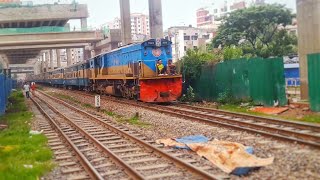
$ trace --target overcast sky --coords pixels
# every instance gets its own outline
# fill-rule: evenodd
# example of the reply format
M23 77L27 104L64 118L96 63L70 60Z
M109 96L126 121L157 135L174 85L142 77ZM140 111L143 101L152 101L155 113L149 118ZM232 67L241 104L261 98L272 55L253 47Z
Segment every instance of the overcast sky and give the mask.
M195 13L198 8L209 5L213 3L221 3L225 0L162 0L163 12L163 16L164 30L172 26L181 25L196 25L196 17ZM89 12L90 16L88 20L88 26L94 27L98 27L106 22L111 21L116 17L120 17L119 0L75 0L80 3L84 3L88 4ZM130 0L131 6L131 13L148 13L148 0ZM275 3L284 4L295 12L296 8L295 0L266 0L267 3ZM33 0L41 3L56 2L59 0ZM60 2L69 2L73 0L60 0Z

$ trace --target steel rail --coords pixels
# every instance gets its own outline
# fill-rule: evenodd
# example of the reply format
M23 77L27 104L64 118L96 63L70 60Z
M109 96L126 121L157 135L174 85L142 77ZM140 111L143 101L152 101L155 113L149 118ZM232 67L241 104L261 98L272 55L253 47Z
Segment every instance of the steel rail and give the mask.
M168 159L180 167L186 169L194 174L195 174L205 179L221 179L224 177L215 176L208 173L194 166L179 159L152 145L136 137L131 135L128 133L109 124L103 121L89 113L78 108L65 102L65 101L59 99L51 96L43 92L39 92L42 94L54 100L59 102L72 109L95 120L101 124L102 125L106 126L111 129L112 129L118 133L119 133L127 138L132 140L142 145L152 151Z
M269 123L271 122L275 124L282 125L288 125L296 128L310 130L317 132L320 132L320 125L312 124L311 123L297 122L286 120L273 118L258 116L241 113L232 112L223 110L215 109L211 108L199 107L183 104L179 104L178 106L190 109L202 111L207 112L217 113L226 115L238 117L243 118L250 120L251 119L255 121L257 121Z
M78 158L77 158L80 162L82 166L86 171L89 175L91 179L100 179L102 180L103 178L96 170L87 159L65 134L58 125L42 107L42 106L31 97L30 98L40 111L49 121L53 126L53 127L66 141L77 155Z
M108 98L103 96L102 99L111 100L115 102L129 104L127 105L137 106L154 111L166 114L169 114L173 116L192 120L209 124L213 124L236 129L240 130L244 130L253 133L257 133L280 140L285 141L307 145L318 148L320 148L320 143L315 142L311 140L319 141L319 137L311 134L307 134L273 127L269 127L253 123L243 122L230 119L222 117L212 116L202 114L198 113L180 110L175 108L171 108L167 106L163 106L151 104L147 104L143 103L124 100L120 100L113 98ZM92 95L85 93L77 93L83 95L92 97ZM300 139L295 137L300 137L306 139ZM279 135L279 132L284 133ZM202 116L200 118L196 116ZM285 125L284 123L280 125Z
M127 172L128 175L135 179L144 179L144 177L132 167L128 164L123 161L120 157L115 154L109 149L104 146L104 145L91 135L89 134L82 128L75 123L69 118L54 107L47 102L43 101L45 100L39 99L44 103L51 109L55 112L57 113L70 123L73 126L77 129L83 134L87 137L101 150L105 153L117 164L121 167L123 167L125 172ZM73 109L78 112L80 111ZM93 117L92 115L91 119Z

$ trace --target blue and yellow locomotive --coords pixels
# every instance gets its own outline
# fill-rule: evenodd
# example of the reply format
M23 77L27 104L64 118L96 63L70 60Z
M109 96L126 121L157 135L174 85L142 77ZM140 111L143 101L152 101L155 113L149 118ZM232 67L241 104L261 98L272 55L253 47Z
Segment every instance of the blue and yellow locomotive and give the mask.
M146 102L169 102L177 100L181 96L182 90L182 77L175 72L169 71L168 62L172 60L172 55L171 42L165 39L152 39L145 42L130 45L119 48L107 53L101 54L89 60L67 67L38 75L32 77L31 81L50 84L53 86L60 86L80 89L129 98L137 99ZM160 72L156 64L161 60L166 71Z

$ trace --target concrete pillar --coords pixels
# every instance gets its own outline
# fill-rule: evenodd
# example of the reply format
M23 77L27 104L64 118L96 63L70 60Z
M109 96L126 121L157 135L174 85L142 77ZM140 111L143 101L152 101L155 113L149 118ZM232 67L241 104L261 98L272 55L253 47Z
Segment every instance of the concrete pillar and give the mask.
M72 56L71 49L70 48L66 50L67 52L67 66L71 65L72 63Z
M54 70L54 61L53 54L53 50L51 50L53 49L49 50L50 60L50 70Z
M46 52L45 55L45 72L48 72L49 56L49 52Z
M301 93L301 99L306 100L309 98L308 89L308 70L307 55L313 53L320 53L320 20L319 22L320 16L320 0L296 0L297 6L297 11L298 33L298 50L300 66L300 77L301 87L300 85Z
M131 26L130 9L130 4L129 0L120 0L120 8L121 26L121 31L122 45L126 45L132 43L131 32Z
M34 67L34 73L35 75L39 74L39 68L40 70L39 66L40 64L38 63L40 63L37 59L36 64L35 62L33 69Z
M57 63L57 68L61 68L61 54L60 49L56 49L56 53Z
M162 12L162 5L161 0L149 0L149 16L150 32L151 38L163 38L163 29Z
M87 18L82 18L81 21L81 30L87 30Z
M43 54L41 54L39 58L40 64L40 73L44 72L43 71Z
M96 50L91 50L91 58L95 57L96 56L95 51Z

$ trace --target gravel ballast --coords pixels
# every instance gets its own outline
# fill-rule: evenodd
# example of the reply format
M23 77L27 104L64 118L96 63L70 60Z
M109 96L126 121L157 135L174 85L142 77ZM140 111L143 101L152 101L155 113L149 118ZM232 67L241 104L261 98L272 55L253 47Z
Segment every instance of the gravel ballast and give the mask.
M232 179L236 179L240 178L247 179L320 179L320 150L311 148L310 147L279 141L256 134L210 125L174 117L156 112L133 106L105 100L101 100L101 108L119 115L129 118L133 117L138 111L141 121L150 125L146 127L131 125L128 123L123 123L127 127L137 131L154 141L163 138L172 138L190 135L197 135L201 134L213 139L216 139L226 141L231 141L254 147L254 154L258 157L264 158L269 157L275 157L274 163L269 166L263 167L257 170L253 171L248 175L244 177L231 176ZM70 96L81 103L94 105L94 98L82 97L76 94L78 92L72 91L68 91L60 89L52 89L48 88L46 92L53 92Z

